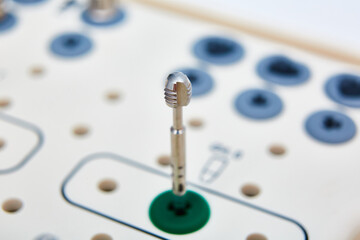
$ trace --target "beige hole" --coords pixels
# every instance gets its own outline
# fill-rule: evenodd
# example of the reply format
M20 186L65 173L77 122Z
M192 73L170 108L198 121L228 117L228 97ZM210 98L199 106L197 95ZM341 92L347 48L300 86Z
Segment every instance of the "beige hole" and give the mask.
M93 240L111 240L113 239L110 235L102 233L100 233L95 235L90 239Z
M4 139L0 138L0 149L2 149L5 145L6 144Z
M255 233L256 234L252 234L247 237L246 240L267 240L267 236L266 238L265 236L261 234Z
M41 76L45 71L44 67L40 66L34 66L30 68L30 74L33 76L38 77L36 76Z
M204 124L203 120L198 118L192 118L194 119L190 119L188 123L189 125L190 126L194 128L199 128L203 126Z
M10 213L14 213L21 209L23 204L21 201L21 200L15 198L9 199L2 203L2 209L6 212Z
M253 197L257 196L260 192L260 188L254 184L245 184L241 189L241 191L244 195L249 197Z
M98 185L99 189L102 191L106 192L110 192L114 191L117 187L117 183L114 180L110 179L105 179L101 181L100 181Z
M78 125L73 128L73 132L74 134L79 136L83 136L87 134L88 134L89 130L89 128L87 126L83 125Z
M121 96L120 92L113 90L109 91L106 94L106 98L111 101L116 101L120 99L121 97Z
M158 164L163 165L161 166L166 166L170 165L170 162L171 160L169 155L162 155L160 156L159 156L157 160Z
M0 108L4 108L9 106L11 102L10 99L6 98L0 98Z
M269 150L272 154L277 155L282 155L286 153L286 150L284 146L278 145L274 145L270 146Z

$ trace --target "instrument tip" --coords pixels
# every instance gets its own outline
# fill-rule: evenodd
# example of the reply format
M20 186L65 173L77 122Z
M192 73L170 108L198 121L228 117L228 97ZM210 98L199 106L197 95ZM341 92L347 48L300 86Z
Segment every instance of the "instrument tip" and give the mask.
M168 106L175 108L179 106L187 106L189 103L191 98L192 92L192 88L191 83L187 76L181 72L174 72L169 75L166 82L164 91L165 93L165 100Z

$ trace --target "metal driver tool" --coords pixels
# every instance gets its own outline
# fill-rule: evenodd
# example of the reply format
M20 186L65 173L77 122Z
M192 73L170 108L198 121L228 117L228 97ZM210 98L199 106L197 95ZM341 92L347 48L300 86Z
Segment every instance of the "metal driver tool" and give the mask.
M89 11L93 19L99 22L107 21L115 16L117 9L118 1L116 0L90 0L89 9Z
M180 72L174 72L169 75L166 82L164 92L165 90L165 101L169 107L173 108L173 125L171 128L171 163L173 172L172 176L173 184L173 193L178 196L184 195L186 191L186 173L185 169L186 165L185 146L185 129L183 125L182 112L182 107L188 105L190 101L192 93L192 88L191 83L187 76Z

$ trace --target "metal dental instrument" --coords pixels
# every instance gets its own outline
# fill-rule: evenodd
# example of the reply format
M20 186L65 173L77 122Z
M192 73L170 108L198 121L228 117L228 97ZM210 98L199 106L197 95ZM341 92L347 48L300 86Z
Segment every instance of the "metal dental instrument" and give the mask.
M93 19L99 22L107 21L115 16L117 9L118 1L116 0L90 0L90 2L89 11Z
M186 191L185 164L185 129L183 125L182 116L182 107L188 105L190 101L192 93L192 88L191 83L187 76L180 72L174 72L169 75L166 82L164 92L165 90L165 101L169 107L173 108L173 125L171 128L171 160L173 172L172 176L173 184L173 193L178 196L182 196Z

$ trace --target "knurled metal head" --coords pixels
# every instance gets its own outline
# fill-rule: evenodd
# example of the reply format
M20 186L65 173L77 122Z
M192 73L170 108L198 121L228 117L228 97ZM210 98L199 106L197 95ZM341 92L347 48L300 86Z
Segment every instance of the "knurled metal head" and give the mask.
M94 10L105 10L115 8L117 4L117 0L90 0L90 8Z
M192 86L190 81L186 75L181 72L174 72L169 75L166 82L164 91L165 93L165 100L168 106L175 108L179 106L187 106L189 103L191 98L192 92Z

